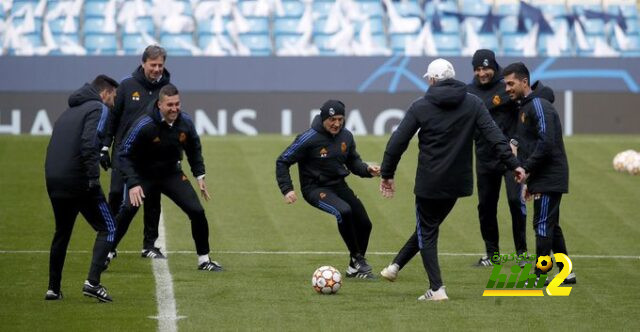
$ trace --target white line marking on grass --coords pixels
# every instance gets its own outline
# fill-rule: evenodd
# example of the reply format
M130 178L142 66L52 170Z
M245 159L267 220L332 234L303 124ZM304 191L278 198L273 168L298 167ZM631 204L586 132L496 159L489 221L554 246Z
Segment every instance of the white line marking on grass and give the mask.
M259 251L212 251L213 254L227 254L250 255L344 255L348 252L330 251ZM570 255L571 258L604 259L635 259L640 260L640 256L626 255ZM0 250L0 254L49 254L49 251L45 250ZM444 256L474 256L485 255L482 253L454 253L440 252L439 255ZM367 255L382 256L392 256L398 254L395 252L368 252ZM164 251L168 254L196 254L195 251ZM80 250L74 251L71 250L66 253L79 254L89 253L89 251ZM119 249L118 254L139 254L139 251L120 251Z
M156 282L156 296L158 315L148 317L158 320L158 331L163 332L175 332L178 330L176 320L186 317L182 316L177 316L177 312L172 280L167 259L152 259L154 277ZM159 236L157 242L158 246L166 249L166 240L163 213L161 211L158 232ZM166 255L170 252L165 251Z

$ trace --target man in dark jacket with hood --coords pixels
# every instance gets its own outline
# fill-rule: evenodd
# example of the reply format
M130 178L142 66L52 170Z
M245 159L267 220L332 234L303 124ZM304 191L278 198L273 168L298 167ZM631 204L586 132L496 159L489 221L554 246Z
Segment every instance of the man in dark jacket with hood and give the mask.
M204 199L209 201L210 197L205 182L205 167L201 151L201 143L192 120L187 114L181 112L179 92L174 85L168 84L159 90L159 98L148 105L148 113L135 122L123 140L119 151L120 167L125 177L125 200L116 218L117 228L114 250L125 234L140 205L149 200L155 202L160 200L160 195L164 194L179 206L188 216L191 222L191 230L198 257L198 270L221 272L222 268L216 261L211 261L209 255L210 249L208 240L209 234L208 222L203 208L190 182L182 170L181 161L185 152L193 175L197 180L198 186Z
M394 261L401 260L406 263L415 253L415 247L419 248L430 283L430 288L417 299L423 301L439 301L448 299L441 277L437 254L437 242L439 227L451 210L459 197L471 196L473 189L472 156L474 131L478 130L487 140L501 161L519 177L523 176L524 172L512 152L504 136L493 120L480 99L468 92L465 84L454 79L455 71L451 63L443 59L437 59L430 63L426 74L430 87L424 97L417 100L413 103L387 144L381 168L381 182L380 189L384 197L392 197L395 190L394 177L397 166L412 137L418 132L419 144L418 166L416 175L414 191L416 198L416 229L398 255Z
M109 203L113 214L117 215L123 201L124 181L122 173L119 169L119 160L116 155L120 148L125 134L129 131L134 122L143 116L148 105L158 97L159 90L165 85L170 83L170 74L164 66L166 59L166 52L161 46L151 45L144 50L142 57L142 63L130 76L123 79L118 89L115 105L110 114L106 135L103 141L103 147L101 153L101 164L105 170L111 165L108 152L108 148L113 144L113 168L111 174L111 183L109 195ZM143 247L141 257L158 258L165 258L159 248L155 247L155 242L158 237L158 227L160 212L160 201L155 202L148 200L144 206L144 234ZM108 257L110 261L117 253L111 252Z
M45 165L45 172L47 191L52 204L56 226L50 252L49 277L49 286L44 300L62 300L61 284L62 274L67 249L77 215L81 213L97 233L94 244L92 261L87 279L84 283L83 290L84 295L96 298L104 302L112 302L111 298L100 283L100 277L107 254L114 240L115 232L115 224L100 186L99 177L100 141L103 137L109 107L113 107L118 82L104 75L98 75L91 84L86 84L71 95L68 101L69 107L55 123L47 151Z
M362 203L345 182L345 177L352 173L362 177L371 177L379 175L380 166L368 165L362 161L356 149L356 145L351 132L344 128L345 114L345 105L339 100L328 100L321 108L321 113L314 118L310 129L297 136L293 143L276 160L276 176L279 187L287 204L294 203L297 199L289 172L291 165L298 163L301 190L305 200L315 207L336 217L340 234L350 253L350 258L346 273L346 277L353 278L374 279L371 267L365 258L372 226L370 219Z
M486 255L478 261L477 266L492 266L491 256L499 255L499 233L497 215L497 209L502 179L504 178L509 208L512 219L512 230L516 252L519 256L527 251L526 238L526 206L521 198L522 185L515 181L512 172L508 171L506 167L493 153L491 144L482 136L476 133L476 166L478 197L478 212L482 237L485 243ZM487 49L480 49L475 52L472 61L474 72L473 82L468 85L468 91L481 99L496 123L503 133L512 143L518 144L517 140L513 139L517 125L517 104L511 100L506 92L500 67L496 61L494 52ZM518 149L514 144L513 150Z
M519 123L515 137L520 141L518 158L522 161L522 166L526 172L526 196L534 197L534 211L533 224L536 237L536 253L538 257L550 255L551 251L568 255L564 237L559 222L560 205L562 194L568 193L568 182L569 174L568 163L563 140L563 132L558 114L552 104L553 100L553 91L538 82L530 87L530 76L527 68L522 62L511 64L504 69L504 77L507 91L511 99L520 102ZM576 283L575 273L571 272L565 280L564 283ZM563 263L558 263L559 270L563 269ZM537 268L536 272L539 276L542 272Z

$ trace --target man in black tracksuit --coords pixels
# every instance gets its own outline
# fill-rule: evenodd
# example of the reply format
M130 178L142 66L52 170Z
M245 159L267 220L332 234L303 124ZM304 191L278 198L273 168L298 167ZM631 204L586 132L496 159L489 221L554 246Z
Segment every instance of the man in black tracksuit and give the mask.
M518 255L527 252L526 237L526 206L521 198L522 185L515 181L513 175L500 160L496 158L488 141L482 136L477 133L475 137L476 143L476 165L478 196L478 212L482 237L485 243L486 255L478 261L477 266L492 266L491 256L499 255L499 233L497 215L497 209L502 179L504 178L509 208L512 219L512 229L515 248ZM473 82L468 85L468 91L481 99L496 123L506 137L517 145L517 141L513 139L517 125L517 104L511 100L506 92L500 67L496 61L494 52L486 49L480 49L475 52L472 61L474 72Z
M341 101L329 100L322 105L320 115L315 117L310 129L297 136L293 143L276 160L276 179L287 204L294 203L297 199L289 172L291 165L298 163L302 194L305 200L315 207L336 217L340 234L350 253L350 258L346 273L348 278L374 279L371 267L365 258L372 226L370 219L362 203L345 182L345 177L352 173L362 177L370 177L379 175L379 166L368 165L362 161L356 149L356 145L351 132L344 128L345 106Z
M68 101L69 107L55 123L47 151L45 165L45 173L47 190L53 208L55 220L55 232L51 246L49 270L49 284L45 300L62 300L61 285L62 273L67 249L77 215L81 213L97 233L93 249L93 255L88 276L83 287L84 294L104 302L112 302L111 298L100 283L100 278L104 262L115 235L115 224L101 188L99 180L100 140L104 134L108 108L113 106L118 83L105 75L100 75L90 84L86 84L71 95Z
M125 179L125 201L116 218L117 229L113 251L125 234L140 205L149 200L155 202L160 200L160 195L164 194L177 204L188 216L191 222L191 229L198 257L198 269L210 271L222 271L222 267L216 262L209 259L210 246L208 241L209 233L208 222L203 208L191 184L181 168L181 162L184 152L187 156L193 176L196 177L202 196L207 201L210 197L204 180L205 168L201 152L200 140L190 116L180 112L180 100L177 88L171 84L166 84L159 92L159 98L148 105L148 113L135 122L123 140L117 157Z
M549 256L551 252L568 254L562 230L559 224L559 213L562 194L568 193L569 168L563 140L563 132L558 114L552 104L553 100L553 91L537 81L533 86L529 86L530 76L527 68L523 63L519 62L507 66L504 71L506 90L512 99L520 102L519 121L516 137L520 143L518 157L522 162L522 166L526 172L526 195L534 198L534 211L533 224L536 236L536 256ZM576 278L572 271L564 282L569 283L576 283ZM540 275L541 271L537 268L536 273ZM562 269L562 263L557 264Z
M431 62L425 75L429 81L430 87L425 96L415 101L390 139L385 150L381 170L382 179L380 189L384 197L391 197L395 191L394 177L397 166L412 137L418 132L419 144L418 166L416 175L414 192L416 196L416 229L398 256L408 253L413 256L416 245L419 249L431 286L418 300L423 301L438 301L448 299L440 274L437 253L437 243L439 227L453 207L458 197L471 196L473 189L472 156L474 131L478 130L488 141L499 158L510 169L515 170L517 176L521 177L523 173L504 136L493 120L480 99L468 92L465 84L454 79L455 73L453 66L445 59L437 59Z
M134 122L143 116L148 105L158 97L159 90L170 82L170 73L163 67L166 60L166 52L161 46L151 45L146 48L142 56L142 64L128 77L123 79L118 89L115 105L110 114L106 135L102 142L101 163L105 170L111 165L107 149L113 144L113 168L111 174L111 183L109 195L109 202L112 213L117 215L123 202L124 182L119 169L118 158L114 157L121 147L124 136L130 129ZM160 201L147 200L144 206L144 237L141 257L158 258L165 258L159 249L154 246L158 236L158 225L160 213ZM115 256L115 252L110 252L109 260Z

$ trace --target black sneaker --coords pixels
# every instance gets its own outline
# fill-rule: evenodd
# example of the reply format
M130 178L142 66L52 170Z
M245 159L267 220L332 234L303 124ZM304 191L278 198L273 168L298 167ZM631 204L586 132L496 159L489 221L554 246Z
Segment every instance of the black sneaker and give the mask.
M210 261L201 264L198 266L198 270L216 272L221 272L225 270L223 268L218 262L214 261Z
M494 265L494 264L491 259L487 256L482 256L484 257L480 258L478 262L474 264L474 266L481 267L490 267Z
M376 279L376 278L372 271L372 267L368 263L362 255L360 255L351 258L351 261L346 271L346 278L369 279Z
M95 298L102 302L113 302L112 298L106 293L106 288L99 284L94 286L88 280L84 282L83 293L85 296Z
M576 284L577 282L576 276L574 272L571 272L565 279L562 283L562 285L569 284Z
M52 290L48 290L46 293L45 298L45 300L62 300L63 298L62 292L60 291L57 293Z
M163 255L159 248L155 247L147 249L143 249L141 253L141 257L146 258L161 259L165 259L166 257L167 256Z

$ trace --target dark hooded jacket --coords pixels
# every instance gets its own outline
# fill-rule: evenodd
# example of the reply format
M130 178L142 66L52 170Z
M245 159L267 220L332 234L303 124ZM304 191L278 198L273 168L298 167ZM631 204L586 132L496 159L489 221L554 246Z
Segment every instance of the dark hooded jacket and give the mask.
M500 66L498 65L496 72L492 81L486 84L482 84L474 77L473 82L468 85L468 91L481 99L488 110L492 117L507 139L513 138L517 125L518 107L517 103L511 101L506 91L502 75ZM476 170L478 174L498 172L502 173L507 169L493 153L491 145L480 133L476 131L474 138L476 142Z
M474 131L478 130L488 141L498 158L513 170L519 165L512 153L506 139L479 98L469 93L465 84L452 78L437 83L429 88L425 96L415 101L408 110L397 129L392 135L385 150L381 171L382 178L386 179L393 178L398 164L410 141L418 130L419 152L414 191L415 195L422 198L437 199L454 198L472 195L473 189L472 152Z
M143 115L149 103L158 98L159 90L164 86L170 82L170 74L165 68L160 80L156 82L151 82L145 78L143 67L140 65L131 75L123 79L118 87L114 107L110 113L109 118L109 122L106 135L102 142L103 146L111 146L112 142L115 142L113 152L115 153L122 140L124 135L128 132L132 124Z
M90 194L98 194L98 191L90 191L89 182L97 183L99 176L99 161L100 141L103 137L109 108L103 104L99 94L89 83L72 93L68 100L69 107L58 119L55 123L47 151L45 163L45 174L48 193L52 197L66 198L81 197Z
M164 121L157 106L157 99L147 106L147 114L134 123L122 143L119 152L120 169L125 178L128 189L140 184L142 179L151 180L156 178L169 176L182 172L181 161L185 152L190 165L193 176L197 177L206 173L201 150L201 143L192 120L186 113L181 112L171 126Z
M344 179L351 172L361 177L373 177L367 170L368 165L362 161L356 149L356 145L351 132L343 127L335 136L325 130L319 115L312 121L311 128L296 137L294 141L278 158L276 162L276 178L280 189L283 195L294 189L290 175L289 169L291 165L298 163L299 175L303 195L315 188L345 184Z
M553 91L538 81L532 87L532 92L526 97L520 101L519 120L516 137L519 142L518 157L522 162L523 168L530 173L527 183L529 191L533 193L544 193L548 192L563 193L568 193L568 185L569 173L567 157L563 141L563 133L559 116L552 104L554 100Z

